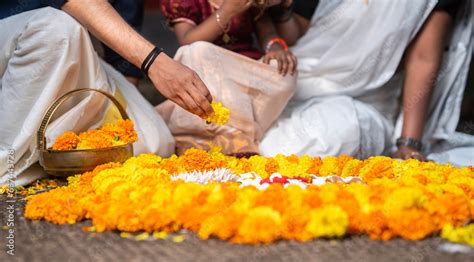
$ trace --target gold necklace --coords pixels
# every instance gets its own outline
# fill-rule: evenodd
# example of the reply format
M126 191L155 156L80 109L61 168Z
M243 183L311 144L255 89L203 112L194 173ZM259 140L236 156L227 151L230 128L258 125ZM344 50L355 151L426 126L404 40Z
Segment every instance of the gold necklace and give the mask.
M225 44L228 44L231 40L231 38L228 33L230 30L232 25L230 21L225 27L223 24L222 24L220 15L218 11L218 9L215 13L217 22L220 27L221 28L223 32L222 39Z

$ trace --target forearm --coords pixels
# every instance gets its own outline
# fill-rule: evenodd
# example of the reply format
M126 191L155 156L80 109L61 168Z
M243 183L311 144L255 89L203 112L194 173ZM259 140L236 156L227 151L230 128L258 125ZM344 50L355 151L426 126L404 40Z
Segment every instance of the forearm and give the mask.
M445 38L448 33L451 22L451 18L447 14L440 12L434 12L428 19L418 35L414 40L407 52L405 59L405 64L406 74L404 86L403 105L404 118L402 136L421 140L422 138L433 88L436 82L439 70L442 60Z
M402 137L415 138L413 139L421 140L426 120L428 108L431 100L432 90L435 83L437 73L440 65L433 61L424 61L411 57L406 59L408 63L406 67L407 72L405 82L403 97L403 106L404 120L403 124Z
M140 67L143 61L153 48L153 44L148 41L127 24L106 0L70 0L61 8L75 18L82 24L94 35L101 41L137 67Z
M269 15L268 14L264 14L256 23L256 27L257 35L261 48L264 49L266 48L267 44L272 38L279 37L279 35L276 30L274 25Z
M131 28L119 15L106 0L70 0L63 6L63 10L73 16L80 22L100 40L130 62L139 67L154 48L152 44ZM210 102L212 98L206 86L195 72L161 53L157 56L155 61L149 68L147 75L154 85L164 96L190 112L205 118L212 114L213 111Z
M280 23L276 23L275 27L279 35L291 46L295 44L298 40L304 33L303 32L304 28L302 28L303 26L298 20L297 15L293 14L287 21Z

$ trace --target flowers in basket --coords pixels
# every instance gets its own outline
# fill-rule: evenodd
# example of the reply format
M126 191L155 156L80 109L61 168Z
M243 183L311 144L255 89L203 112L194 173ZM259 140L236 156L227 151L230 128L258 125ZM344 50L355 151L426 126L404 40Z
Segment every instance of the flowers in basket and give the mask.
M65 132L57 138L52 147L53 150L72 150L95 149L104 148L129 144L137 141L138 137L132 121L127 119L128 120L119 120L114 124L106 124L98 130L90 130L77 134L71 131L67 131Z

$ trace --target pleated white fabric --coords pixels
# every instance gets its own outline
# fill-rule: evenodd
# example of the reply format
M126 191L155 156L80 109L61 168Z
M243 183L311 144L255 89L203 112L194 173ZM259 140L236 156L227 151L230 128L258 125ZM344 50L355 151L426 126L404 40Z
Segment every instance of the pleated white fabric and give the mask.
M55 99L69 91L80 88L92 88L109 92L116 95L120 93L124 100L127 112L135 123L140 141L134 144L135 153L153 152L163 156L168 156L174 152L174 140L164 122L154 109L122 75L100 59L94 50L87 31L75 20L64 12L50 8L43 8L0 20L0 164L0 184L7 183L7 160L10 152L14 151L15 167L13 175L17 185L24 185L44 175L38 168L24 172L38 160L38 151L36 147L36 133L46 110ZM72 98L56 113L55 118L47 130L47 140L50 143L65 130L82 131L99 126L103 122L104 115L110 104L108 100L100 95L91 93L86 95Z
M299 73L296 93L286 110L264 137L260 147L262 153L269 156L279 153L291 154L332 155L347 154L363 158L371 155L386 154L393 150L393 141L400 135L399 97L401 90L403 77L396 72L405 50L437 3L437 0L417 1L406 0L394 1L389 0L371 1L354 0L346 1L322 0L311 22L309 31L303 36L292 50L299 59ZM446 53L442 69L436 87L424 138L427 152L442 152L445 159L435 158L441 162L449 161L459 165L473 165L474 157L447 153L455 147L474 148L474 137L462 135L463 139L451 139L458 135L455 131L459 118L459 110L472 51L472 0L468 2L456 19L456 29L451 41L450 50Z

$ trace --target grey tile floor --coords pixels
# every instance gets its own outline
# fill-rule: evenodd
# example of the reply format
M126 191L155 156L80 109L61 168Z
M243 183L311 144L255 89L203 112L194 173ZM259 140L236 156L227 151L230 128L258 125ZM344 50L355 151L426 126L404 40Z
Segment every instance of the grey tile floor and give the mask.
M72 225L56 225L43 221L31 221L23 218L23 211L24 201L18 200L15 205L15 256L10 256L3 251L7 248L3 244L8 232L5 228L0 229L2 248L0 255L0 261L45 261L49 262L78 261L198 261L295 261L358 261L371 262L388 261L419 262L428 261L441 262L474 261L474 249L466 246L452 245L438 238L431 238L421 241L409 241L398 239L387 241L374 241L364 236L356 236L338 240L317 240L303 243L291 241L281 241L268 245L236 245L215 239L203 241L198 239L194 233L186 233L184 243L175 243L170 240L153 240L139 241L121 238L118 232L88 233L83 231L82 227L90 225L90 221ZM0 195L0 207L2 211L2 219L5 219L5 212L7 204L5 195ZM0 221L4 226L6 221Z

